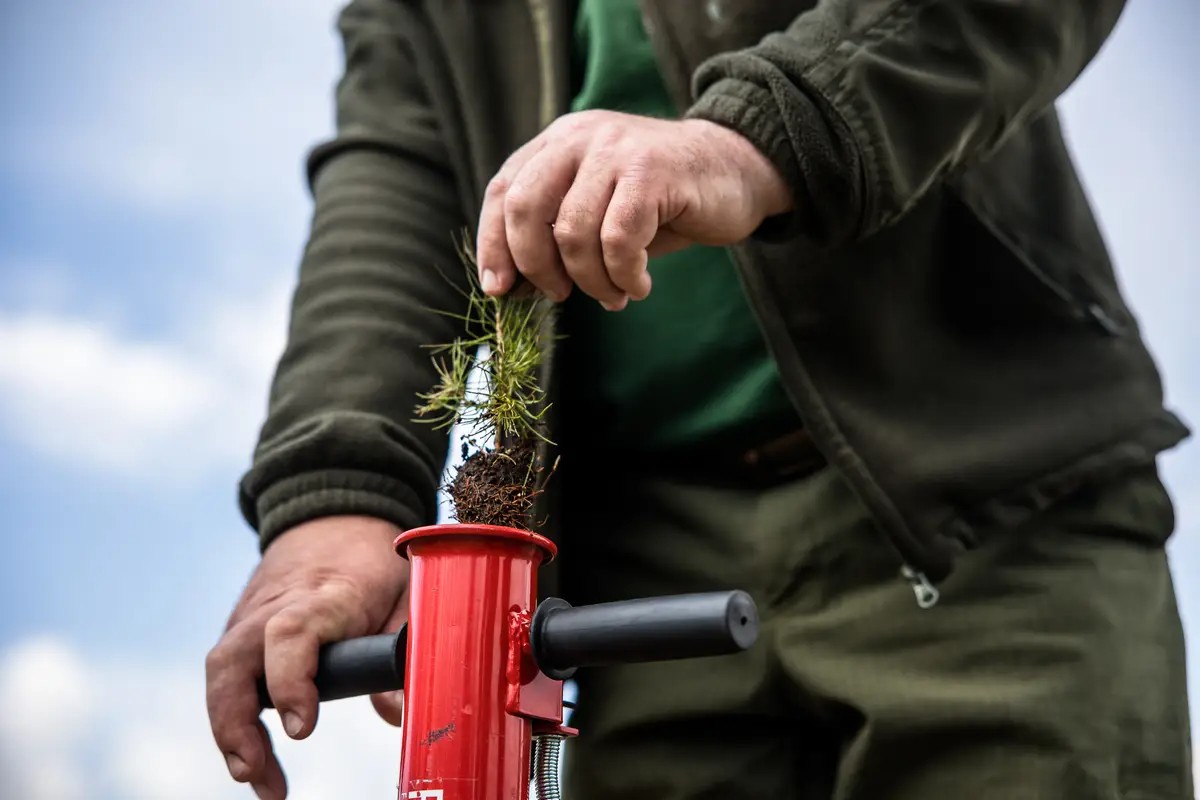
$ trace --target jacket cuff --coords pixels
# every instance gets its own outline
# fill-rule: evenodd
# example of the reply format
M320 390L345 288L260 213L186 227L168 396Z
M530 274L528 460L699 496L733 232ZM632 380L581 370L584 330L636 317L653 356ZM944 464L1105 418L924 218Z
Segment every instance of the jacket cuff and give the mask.
M727 78L715 82L685 114L685 118L707 120L732 129L750 141L771 161L793 193L794 210L765 220L751 238L770 242L790 239L803 232L810 202L804 187L804 176L781 117L769 92L762 88L737 79Z
M848 238L860 223L854 210L861 208L861 171L857 150L848 132L824 114L816 102L795 86L769 88L741 78L721 77L703 87L696 103L684 114L688 118L708 120L731 128L750 140L776 167L793 192L794 211L765 220L751 238L766 243L776 243L803 236L821 245L831 245Z
M324 517L344 515L368 516L388 521L404 531L433 521L418 510L427 506L409 486L387 475L353 470L323 470L304 473L277 481L253 499L244 489L240 495L241 511L251 526L258 531L261 552L265 550L278 535L301 523Z

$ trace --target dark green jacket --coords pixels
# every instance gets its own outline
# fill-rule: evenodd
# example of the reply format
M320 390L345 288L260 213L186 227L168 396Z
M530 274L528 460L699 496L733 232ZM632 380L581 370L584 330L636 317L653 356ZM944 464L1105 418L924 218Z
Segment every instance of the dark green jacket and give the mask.
M766 151L795 189L797 210L732 250L791 397L824 454L852 482L904 562L938 580L983 526L1015 523L1081 483L1144 461L1185 438L1185 426L1164 408L1160 378L1118 289L1108 254L1062 139L1053 104L1105 42L1122 8L1121 0L694 0L643 0L648 27L681 112L734 127ZM453 322L428 310L455 307L461 300L444 275L458 275L451 234L464 226L473 231L487 183L507 155L564 111L570 102L570 0L354 0L341 16L347 67L337 93L338 135L312 152L309 167L316 208L295 299L288 347L280 363L254 464L241 484L241 507L265 546L279 533L313 516L356 513L380 516L404 528L433 520L446 435L410 421L416 397L436 382L424 344L453 339Z

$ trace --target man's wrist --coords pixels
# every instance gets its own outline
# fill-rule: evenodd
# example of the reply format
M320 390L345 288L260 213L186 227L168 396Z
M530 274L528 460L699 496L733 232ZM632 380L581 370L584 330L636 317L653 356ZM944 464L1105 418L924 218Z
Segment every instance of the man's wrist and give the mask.
M748 140L744 139L750 151L750 167L757 175L755 184L759 194L757 202L762 210L763 220L790 212L796 207L794 194L774 164Z
M704 126L709 134L720 142L720 157L736 163L736 169L746 182L753 204L764 220L794 210L795 202L793 192L776 166L753 142L732 128L708 120L690 119L685 124Z

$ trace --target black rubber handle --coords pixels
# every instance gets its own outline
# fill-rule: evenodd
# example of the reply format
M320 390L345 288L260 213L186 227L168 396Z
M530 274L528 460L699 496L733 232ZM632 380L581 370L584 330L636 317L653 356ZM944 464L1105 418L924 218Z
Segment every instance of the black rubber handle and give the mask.
M575 607L557 598L548 599L539 606L532 621L531 642L539 668L554 679L567 679L577 667L670 660L731 654L749 648L757 638L758 626L757 609L751 597L743 591L722 592L668 596Z
M352 639L323 646L319 653L315 681L321 702L403 689L404 681L404 665L407 625L398 632ZM258 690L260 708L274 708L266 687L265 680L259 679Z

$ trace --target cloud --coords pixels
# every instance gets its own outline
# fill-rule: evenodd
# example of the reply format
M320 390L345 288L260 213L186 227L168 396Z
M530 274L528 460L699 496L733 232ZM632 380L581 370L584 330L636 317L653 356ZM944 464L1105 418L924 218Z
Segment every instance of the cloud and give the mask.
M202 670L127 658L98 661L60 638L40 636L21 641L0 652L0 796L36 800L243 800L251 793L231 781L207 730ZM289 776L294 800L327 800L334 797L394 797L400 734L377 719L365 699L324 705L316 734L305 742L292 742L282 734L276 714L264 716Z
M161 344L122 341L115 333L77 319L30 316L0 320L0 340L6 344L0 355L0 383L9 391L17 416L15 431L31 438L32 443L63 455L74 453L105 466L127 467L139 462L146 449L173 429L185 427L210 404L218 388L207 371L188 365Z
M111 243L88 247L66 264L54 240L5 255L0 274L0 432L43 454L73 465L165 480L247 463L265 407L267 381L285 334L287 301L309 204L300 180L303 152L332 128L332 89L337 73L338 45L332 22L343 0L297 0L283 8L274 0L180 4L116 0L97 6L86 5L65 16L50 6L14 17L14 46L5 55L18 65L53 63L56 69L40 73L39 90L14 106L0 133L0 164L44 193L65 192L68 224L76 203L99 203L135 224L120 246L122 261L105 260ZM179 263L165 263L145 232L157 229L164 215L186 221L174 234L185 259L195 253L204 276L180 279ZM155 297L164 318L178 321L171 330L145 333L146 312L127 293L126 276L156 275ZM81 296L76 285L102 274L100 290ZM87 234L70 233L69 244Z
M154 339L124 333L112 322L83 317L38 312L0 313L0 423L9 435L37 451L71 463L133 475L165 478L247 460L265 403L267 379L284 340L288 290L281 285L250 299L233 298L203 306L176 336Z
M254 212L262 223L284 227L305 209L299 188L304 151L332 128L332 90L339 51L333 23L339 0L303 0L281 5L273 0L169 5L141 0L116 0L79 9L63 20L48 12L34 16L19 41L36 41L41 47L36 63L52 62L66 91L45 90L16 108L6 127L16 146L6 149L14 168L42 183L48 179L155 215L205 212L212 221L244 225L239 216Z
M43 800L65 800L84 796L85 776L75 763L81 742L80 729L89 723L95 706L88 673L75 653L60 641L50 638L36 637L16 645L0 659L0 795Z
M290 286L281 283L247 299L225 298L204 307L181 331L168 337L144 338L123 333L116 321L57 312L0 313L0 433L58 462L141 481L181 481L248 463L265 410L269 379L284 343ZM451 432L447 473L461 462L461 430L456 426ZM448 496L439 494L440 519L452 518ZM479 372L474 372L471 385L478 386Z

